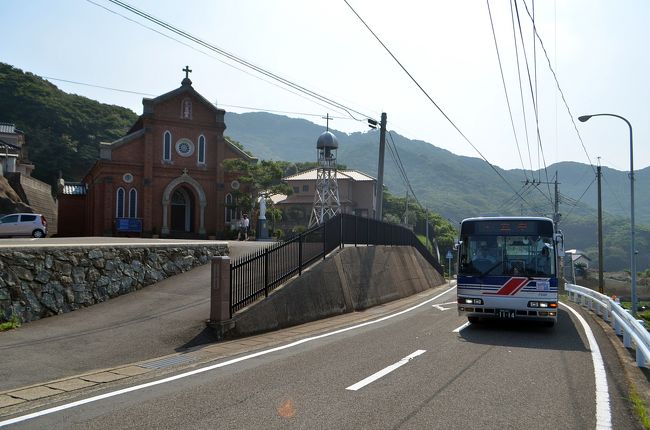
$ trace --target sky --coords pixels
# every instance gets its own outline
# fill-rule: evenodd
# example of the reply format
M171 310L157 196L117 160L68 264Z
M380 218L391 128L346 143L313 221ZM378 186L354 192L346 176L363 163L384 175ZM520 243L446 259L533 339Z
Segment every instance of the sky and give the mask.
M0 61L48 79L60 89L105 103L123 106L142 114L142 97L154 97L177 88L185 75L182 69L189 65L194 88L222 109L237 113L261 110L309 120L325 127L325 114L335 117L329 126L340 132L367 132L366 118L380 119L381 112L387 112L388 128L411 139L423 140L458 155L483 158L500 168L536 170L560 161L600 164L619 170L630 170L629 129L621 119L598 116L583 124L576 119L582 114L613 113L627 118L633 126L635 171L650 166L650 2L646 0L517 0L519 21L509 0L399 0L347 0L411 76L388 53L343 0L128 0L124 2L233 55L355 111L349 112L307 96L155 24L107 0L2 0L4 40L0 49ZM534 36L531 15L548 56ZM561 91L557 87L551 68L555 72Z

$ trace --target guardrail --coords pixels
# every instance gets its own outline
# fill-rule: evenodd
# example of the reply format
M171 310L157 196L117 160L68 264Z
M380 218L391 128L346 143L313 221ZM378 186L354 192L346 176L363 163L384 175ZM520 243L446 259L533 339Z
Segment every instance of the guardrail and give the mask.
M572 284L567 283L565 289L569 295L569 299L575 302L587 307L605 320L610 323L617 335L622 336L625 348L634 348L636 352L636 362L638 367L649 367L650 361L650 334L639 320L636 320L630 313L609 297L588 288Z

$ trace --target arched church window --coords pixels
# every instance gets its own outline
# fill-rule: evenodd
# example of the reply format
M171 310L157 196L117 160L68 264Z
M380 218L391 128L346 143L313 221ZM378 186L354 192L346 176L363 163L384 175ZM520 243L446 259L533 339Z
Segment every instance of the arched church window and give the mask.
M170 161L171 159L171 147L172 137L170 132L169 131L165 131L164 135L163 144L163 160L166 161Z
M197 160L198 164L205 164L205 150L206 152L205 137L201 135L198 140L198 153Z
M117 189L116 196L116 218L120 218L124 217L125 212L124 207L125 209L125 192L124 188L120 187Z
M137 191L135 188L131 188L129 192L129 218L137 218Z
M225 219L226 223L230 222L234 219L235 215L235 208L233 202L233 197L229 192L225 197Z

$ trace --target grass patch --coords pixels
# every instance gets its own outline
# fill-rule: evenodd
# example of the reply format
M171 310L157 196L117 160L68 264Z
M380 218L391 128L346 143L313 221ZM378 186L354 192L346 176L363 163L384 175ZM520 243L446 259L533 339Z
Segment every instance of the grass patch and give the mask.
M13 315L10 321L4 323L0 323L0 332L11 330L20 327L21 325L20 321L17 316Z
M635 386L632 384L629 391L630 395L630 400L632 404L634 412L637 417L645 430L650 430L650 417L646 406L644 402L638 393Z
M638 308L644 306L648 309L644 310L637 310L637 318L642 319L645 323L645 327L650 327L650 302L644 302L638 302ZM621 302L621 306L626 309L632 309L631 302Z

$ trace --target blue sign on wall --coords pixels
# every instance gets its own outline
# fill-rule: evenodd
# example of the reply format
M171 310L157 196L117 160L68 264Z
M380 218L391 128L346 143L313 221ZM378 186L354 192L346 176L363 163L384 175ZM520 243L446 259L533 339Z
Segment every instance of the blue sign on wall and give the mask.
M116 218L115 220L116 232L127 232L142 233L142 218Z

